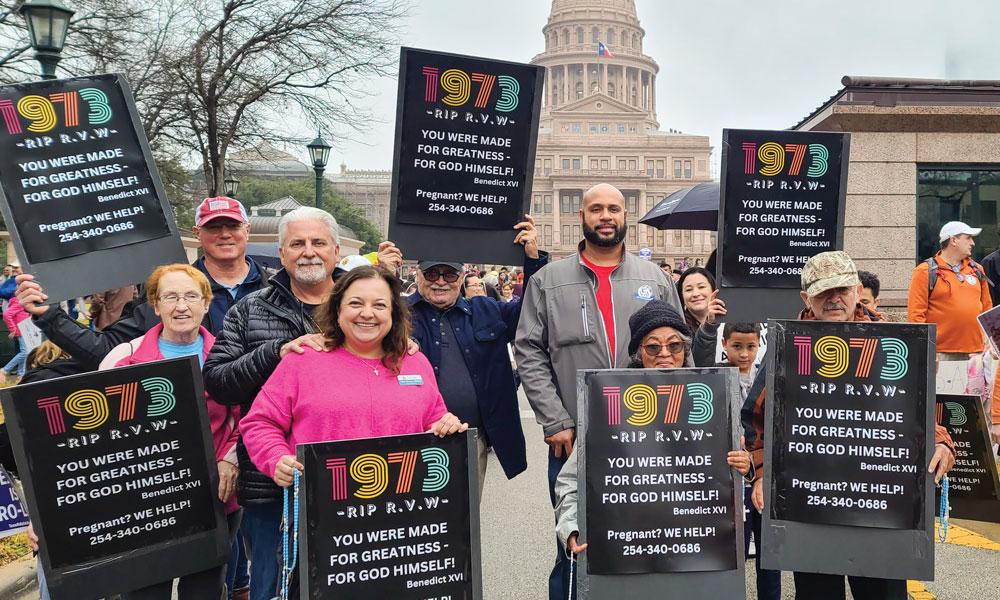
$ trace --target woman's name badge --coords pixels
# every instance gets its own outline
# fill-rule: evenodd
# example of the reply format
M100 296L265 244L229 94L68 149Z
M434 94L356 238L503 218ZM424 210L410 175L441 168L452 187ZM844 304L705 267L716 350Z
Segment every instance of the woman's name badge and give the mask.
M422 385L422 375L398 375L397 378L399 385L406 386L418 386Z

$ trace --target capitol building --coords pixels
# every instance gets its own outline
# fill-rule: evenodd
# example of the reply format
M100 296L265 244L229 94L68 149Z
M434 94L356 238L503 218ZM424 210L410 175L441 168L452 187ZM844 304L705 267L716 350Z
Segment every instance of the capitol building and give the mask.
M596 183L611 183L625 195L629 229L625 244L632 253L649 247L656 262L665 259L676 264L684 258L703 261L715 247L715 231L660 231L636 222L661 199L679 189L711 180L708 161L712 150L708 136L661 130L656 110L656 82L660 66L642 51L646 31L641 27L633 0L553 0L549 19L543 30L546 49L530 61L547 69L532 191L531 212L539 228L540 244L558 258L575 252L582 235L578 213L583 192ZM599 44L603 44L609 52L600 56Z

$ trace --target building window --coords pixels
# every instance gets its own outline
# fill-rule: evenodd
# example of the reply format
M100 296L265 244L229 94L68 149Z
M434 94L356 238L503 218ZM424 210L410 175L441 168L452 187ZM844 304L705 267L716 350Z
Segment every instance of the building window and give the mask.
M565 46L569 45L569 30L564 28L563 33L563 45Z
M599 31L597 27L593 27L592 30L592 43L596 43L599 42Z
M631 158L628 162L628 166L627 168L632 171L638 170L637 169L637 160Z
M579 171L581 168L581 159L579 158L576 158L572 159L572 169L575 171Z
M552 160L547 158L543 162L543 171L546 176L550 175L552 170Z
M585 42L585 35L584 31L582 27L578 27L576 30L577 42L579 44L584 44Z
M656 233L656 246L659 248L664 248L665 244L665 232L662 230L657 230Z
M597 133L598 129L598 127L597 123L589 123L588 125L588 129L590 133Z
M678 160L674 160L673 164L674 172L674 178L679 179L682 175L682 161Z
M686 230L682 232L683 241L682 244L686 249L692 245L692 231Z
M648 177L653 177L654 173L654 161L650 160L646 160L646 173Z
M543 214L552 214L552 195L544 195L543 202Z
M628 245L633 247L637 246L637 226L630 226L627 233L628 239Z
M566 244L570 243L572 234L572 227L569 225L561 225L561 244Z
M618 170L619 170L623 171L627 169L627 161L623 159L618 159L617 163L618 167L617 165Z
M594 170L598 169L599 161L596 159L591 159L590 162L590 169Z
M673 245L679 247L681 244L681 232L678 230L674 230L672 235L673 241L672 240Z
M629 213L634 216L638 215L639 209L639 192L634 190L625 190L623 194L626 204L626 208Z
M571 123L571 133L578 134L582 133L582 128L581 123L577 122L573 123Z
M564 170L569 170L570 168L570 159L566 158L563 158L561 162L562 168Z
M604 133L608 133L609 131L609 126L607 123L603 123L601 126L601 132Z
M584 91L582 82L577 82L575 86L575 88L576 98L579 99L583 98L583 93Z
M613 83L609 81L607 89L607 95L613 98L615 97L615 87Z
M685 160L683 164L684 170L684 178L688 179L692 178L692 160Z
M560 191L560 214L572 214L576 213L580 210L581 196L582 192L578 190Z
M542 205L541 195L534 195L533 212L535 214L540 214L541 210L541 203Z
M258 210L258 216L265 217L277 217L277 209L266 209L262 208Z
M552 247L552 225L544 225L542 233L543 233L543 243L545 247L550 248Z
M666 161L661 160L657 160L656 163L657 174L656 175L657 178L664 178L665 174L664 173L664 162Z
M609 28L607 31L607 44L611 45L615 43L615 34L614 30Z
M961 221L982 229L982 233L975 238L976 245L973 249L973 258L978 261L998 246L997 224L1000 201L1000 165L989 169L931 168L917 167L917 261L923 260L935 254L940 248L938 233L942 225L949 221Z
M610 169L609 160L607 159L601 159L600 164L600 168L606 170Z
M624 124L618 124L617 128L619 134L623 134L626 132L626 128Z

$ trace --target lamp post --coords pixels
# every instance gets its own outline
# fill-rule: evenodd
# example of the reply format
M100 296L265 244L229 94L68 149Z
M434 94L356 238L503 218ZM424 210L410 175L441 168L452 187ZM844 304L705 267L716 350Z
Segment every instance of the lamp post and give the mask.
M224 192L227 197L234 199L236 199L240 183L240 181L234 174L230 173L224 180Z
M316 173L316 187L315 204L316 208L321 208L322 196L322 187L323 173L327 164L331 150L331 146L324 141L318 131L317 136L311 143L307 145L311 162Z
M61 58L61 52L64 46L69 24L74 11L58 0L26 0L18 11L26 20L29 32L31 44L35 51L35 57L41 65L41 75L43 79L55 79L56 68Z

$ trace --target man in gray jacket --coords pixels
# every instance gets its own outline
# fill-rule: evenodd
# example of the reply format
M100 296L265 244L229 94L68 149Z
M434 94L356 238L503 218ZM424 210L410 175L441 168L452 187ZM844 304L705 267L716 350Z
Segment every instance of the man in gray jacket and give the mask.
M608 184L598 184L584 194L579 214L585 239L580 243L578 253L548 265L529 280L525 290L515 344L516 362L525 392L550 447L548 471L550 499L555 506L553 491L556 477L572 451L577 417L576 376L577 369L623 368L628 365L629 317L651 299L661 299L672 303L680 313L681 307L674 285L657 266L625 251L624 240L627 232L625 203L621 191ZM567 598L568 562L557 546L557 560L549 581L549 600Z

